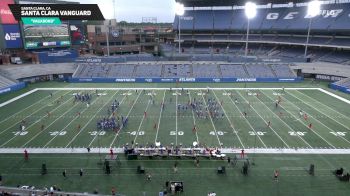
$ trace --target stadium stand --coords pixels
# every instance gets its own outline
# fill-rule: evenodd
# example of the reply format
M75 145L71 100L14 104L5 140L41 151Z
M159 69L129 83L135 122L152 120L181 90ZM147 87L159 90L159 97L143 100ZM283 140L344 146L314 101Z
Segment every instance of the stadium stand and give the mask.
M142 78L146 77L165 78L169 77L173 78L186 77L211 78L228 78L233 77L242 78L257 77L268 78L285 77L296 78L295 74L291 69L288 64L261 64L263 63L255 64L219 63L209 62L211 61L206 62L201 62L172 63L168 62L145 62L137 64L132 63L128 64L122 63L123 64L91 63L80 63L76 71L73 76L73 78Z
M13 80L6 77L2 75L0 75L0 89L3 88L16 84L17 83Z

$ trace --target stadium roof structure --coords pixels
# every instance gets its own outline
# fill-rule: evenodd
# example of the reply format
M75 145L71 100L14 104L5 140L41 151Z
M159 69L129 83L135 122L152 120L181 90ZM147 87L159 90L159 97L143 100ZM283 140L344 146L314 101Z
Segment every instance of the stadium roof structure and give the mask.
M185 7L201 7L220 6L228 6L239 5L237 6L243 5L247 2L249 1L247 0L177 0L175 1L184 4ZM295 3L299 3L308 2L311 0L251 0L251 2L253 2L257 4L266 4L270 3L277 4L286 4L291 2Z

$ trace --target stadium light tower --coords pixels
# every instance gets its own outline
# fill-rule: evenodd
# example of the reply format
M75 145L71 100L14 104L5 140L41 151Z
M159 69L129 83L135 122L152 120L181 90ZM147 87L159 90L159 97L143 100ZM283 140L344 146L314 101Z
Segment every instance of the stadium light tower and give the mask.
M245 53L245 57L247 57L248 51L248 42L249 36L250 20L253 19L256 15L257 11L257 7L255 3L249 2L248 1L245 5L245 14L247 18L247 29L246 40Z
M180 3L176 3L175 6L175 13L178 17L179 18L178 22L179 20L178 25L178 31L179 39L178 37L179 45L178 43L179 47L179 55L181 52L181 32L180 27L181 29L180 20L181 16L183 16L184 12L184 5Z
M310 2L308 4L307 12L307 16L305 16L309 18L308 30L307 37L307 38L305 46L305 50L304 57L305 59L307 56L307 52L309 40L310 31L312 22L312 18L320 14L321 4L318 0L314 0Z

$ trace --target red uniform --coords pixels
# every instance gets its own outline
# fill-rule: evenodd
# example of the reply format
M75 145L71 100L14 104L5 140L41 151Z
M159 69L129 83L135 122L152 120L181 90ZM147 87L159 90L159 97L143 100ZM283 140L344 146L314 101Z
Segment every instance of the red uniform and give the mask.
M195 132L196 132L196 125L194 125L192 131Z
M240 157L243 158L244 158L245 155L244 150L243 148L241 151Z
M308 118L307 114L304 114L304 120L308 120Z
M148 117L147 116L147 112L145 110L144 114L144 118Z
M110 156L113 156L114 155L113 150L114 149L110 149Z
M24 157L26 161L30 158L29 157L27 150L25 148L24 153Z
M312 129L312 123L310 123L308 127L310 128L308 129Z
M157 123L154 123L154 127L152 128L156 129L157 127Z

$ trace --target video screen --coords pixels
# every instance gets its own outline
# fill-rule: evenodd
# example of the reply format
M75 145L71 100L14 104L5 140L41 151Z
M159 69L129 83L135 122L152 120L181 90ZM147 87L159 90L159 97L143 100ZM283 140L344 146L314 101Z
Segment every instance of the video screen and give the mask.
M67 47L71 45L70 36L69 31L68 24L61 24L59 25L23 25L24 45L26 49L48 48L55 47Z

